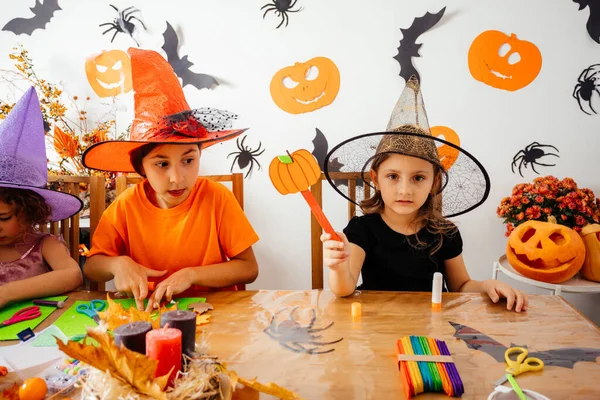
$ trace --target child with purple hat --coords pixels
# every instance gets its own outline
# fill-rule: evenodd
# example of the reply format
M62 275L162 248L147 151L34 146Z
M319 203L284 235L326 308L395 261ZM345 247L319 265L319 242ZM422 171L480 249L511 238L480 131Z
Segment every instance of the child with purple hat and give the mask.
M59 239L53 235L40 232L39 227L51 221L58 221L68 218L81 210L83 204L79 198L69 194L47 189L47 163L42 115L38 98L34 88L29 88L0 126L0 309L10 302L34 298L57 295L76 289L82 282L82 275L78 263L70 257L69 251Z

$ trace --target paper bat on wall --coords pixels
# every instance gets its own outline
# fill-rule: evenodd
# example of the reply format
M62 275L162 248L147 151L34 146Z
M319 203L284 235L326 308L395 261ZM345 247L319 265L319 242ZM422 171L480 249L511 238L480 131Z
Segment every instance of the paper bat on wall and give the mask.
M199 89L211 89L219 84L217 80L211 76L206 74L192 72L189 68L195 64L188 60L187 54L181 58L178 55L179 39L173 27L172 27L168 21L166 30L163 34L164 42L162 48L165 52L169 63L178 77L182 79L182 86L191 85Z
M579 5L579 10L583 10L584 8L589 7L590 13L589 18L586 25L588 33L592 39L596 42L600 44L600 0L572 0Z
M30 8L34 15L32 18L15 18L9 21L2 29L4 31L10 31L17 35L23 34L30 35L37 29L45 29L45 27L50 21L57 10L62 10L58 4L58 0L46 0L42 3L38 0L36 0L34 7Z
M420 83L421 79L412 62L412 57L420 57L419 50L422 44L417 44L416 41L419 36L437 24L443 16L446 7L443 7L438 13L434 14L427 12L424 16L415 18L411 26L406 29L400 29L403 35L398 48L398 54L394 57L401 66L400 76L403 77L407 83L411 75L415 75Z
M554 366L572 369L575 363L580 362L595 362L600 355L600 349L588 348L559 348L543 351L533 352L529 352L529 357L536 357L542 360L546 366ZM468 348L482 351L493 357L496 361L504 363L505 361L504 354L507 349L507 347L482 333L470 327L449 321L456 331L454 337L458 338L464 341ZM516 345L511 343L511 347L522 347L526 348L527 346Z

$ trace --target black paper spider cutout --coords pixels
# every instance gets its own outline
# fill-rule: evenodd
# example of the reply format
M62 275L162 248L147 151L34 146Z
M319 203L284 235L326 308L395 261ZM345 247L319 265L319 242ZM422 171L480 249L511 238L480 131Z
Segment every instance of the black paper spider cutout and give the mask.
M578 102L581 111L589 115L598 114L598 113L592 106L592 99L595 93L600 97L600 64L595 64L584 70L580 75L578 79L578 83L576 84L573 92L573 96ZM582 104L582 100L591 111L591 112L586 111Z
M136 13L141 11L132 6L126 8L120 11L118 8L113 5L109 5L118 13L117 19L116 17L113 22L105 23L99 25L100 27L105 26L110 26L110 28L103 32L103 35L107 33L112 30L116 30L111 40L111 44L118 33L127 33L135 42L138 47L140 45L133 36L134 31L136 27L132 20L138 21L145 30L147 29L143 22L137 17L132 14Z
M228 154L227 158L235 154L236 156L231 166L230 172L232 172L236 162L237 162L240 169L245 169L250 163L250 167L246 173L244 177L245 179L252 172L255 162L258 166L258 170L261 170L261 166L256 157L262 154L266 149L261 149L262 142L259 142L258 148L253 150L248 146L244 146L244 142L247 137L245 135L240 144L239 137L236 141L237 147L240 150L237 152L233 152Z
M272 0L272 3L269 3L260 8L262 10L266 8L266 10L263 15L263 20L268 12L273 11L279 17L281 17L281 23L275 28L277 29L281 27L284 22L286 27L288 26L289 18L288 13L293 13L301 11L303 8L292 10L292 9L296 4L298 0Z
M524 149L519 151L514 157L511 167L512 172L515 173L514 168L519 161L518 171L519 169L519 174L523 177L521 170L522 166L523 167L527 168L527 164L531 164L531 167L535 173L539 175L537 171L534 166L536 165L547 166L554 166L557 164L546 164L537 162L538 159L545 156L550 156L548 155L559 157L556 153L546 153L543 149L544 147L548 147L553 149L559 151L555 146L551 145L540 144L537 142L533 142Z
M279 311L272 316L269 326L262 331L273 339L279 342L282 347L298 353L317 354L323 354L332 352L336 349L321 350L321 347L331 345L340 342L344 338L329 342L319 342L315 340L322 337L322 335L315 335L314 333L326 330L332 326L334 322L322 328L313 328L316 318L316 313L314 309L311 309L311 320L305 327L295 320L294 313L299 307L294 307L289 314L289 318L279 323L275 323L279 314L286 310L286 308ZM305 347L306 344L314 346L312 347Z

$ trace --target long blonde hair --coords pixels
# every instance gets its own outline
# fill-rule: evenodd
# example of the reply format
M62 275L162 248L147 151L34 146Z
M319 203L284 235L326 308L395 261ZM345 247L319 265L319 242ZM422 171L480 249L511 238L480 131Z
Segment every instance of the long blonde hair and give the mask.
M417 233L420 227L424 227L431 233L439 238L429 252L431 256L441 249L444 236L455 231L456 227L453 223L442 216L442 171L439 166L432 163L434 170L434 182L432 190L424 204L421 206L415 219L412 223L417 229ZM385 205L380 191L377 187L374 192L373 196L360 202L360 207L364 214L374 214L383 212ZM395 153L380 153L373 158L371 170L376 173L382 163ZM408 243L417 249L424 249L432 244L421 241L418 234L416 234L416 243Z

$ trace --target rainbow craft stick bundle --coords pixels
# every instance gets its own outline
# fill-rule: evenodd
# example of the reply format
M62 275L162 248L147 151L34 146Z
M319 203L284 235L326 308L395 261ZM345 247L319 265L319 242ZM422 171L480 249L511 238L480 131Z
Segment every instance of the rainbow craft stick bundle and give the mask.
M400 372L403 383L406 398L409 399L418 394L428 392L442 392L451 397L460 397L464 392L463 383L453 362L448 348L445 342L437 339L420 336L407 336L397 341L396 350Z

